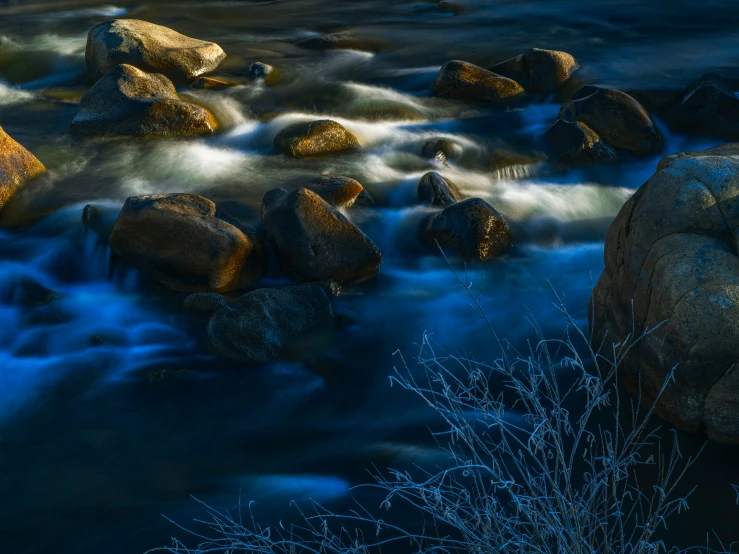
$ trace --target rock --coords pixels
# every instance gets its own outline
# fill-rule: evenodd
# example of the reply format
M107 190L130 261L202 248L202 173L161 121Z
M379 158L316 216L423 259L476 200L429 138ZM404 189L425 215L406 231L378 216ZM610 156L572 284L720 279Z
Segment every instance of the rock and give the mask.
M436 172L429 172L421 178L417 191L418 198L421 203L443 208L451 205L457 202L459 197L459 193L456 185L446 179Z
M507 223L495 209L482 199L472 198L449 206L425 220L421 229L421 239L427 248L438 252L437 240L442 249L452 251L469 261L487 261L509 249L514 243Z
M728 84L717 74L712 73L703 76L685 89L676 99L669 111L670 124L680 129L714 135L727 140L739 140L739 98L733 94Z
M455 0L442 0L438 2L438 6L441 11L448 12L457 15L461 14L467 11L471 10L471 6L463 2Z
M13 139L0 127L0 209L4 206L10 199L27 181L36 177L45 171L44 165L29 151Z
M148 74L130 65L118 65L112 69L85 94L81 101L79 111L71 125L71 132L78 135L139 136L194 136L212 133L217 127L216 121L206 109L183 101L179 98L171 81L159 74Z
M372 200L364 190L363 186L357 181L348 177L340 176L319 176L312 179L305 187L319 195L330 204L336 208L349 208L357 202L360 204L371 204Z
M524 89L517 83L511 79L496 74L485 69L463 61L453 60L444 64L436 78L434 89L434 93L438 96L459 100L470 100L491 103L508 103L514 101L523 95Z
M184 300L183 307L188 310L204 312L214 312L227 304L228 304L228 299L224 296L220 294L212 292L198 292L190 295Z
M378 272L382 257L376 245L357 227L317 194L305 188L289 192L278 189L267 193L263 199L262 220L269 242L276 248L281 265L287 275L298 282L311 282L332 280L339 283L364 280L373 276Z
M575 59L569 54L565 52L533 48L518 56L492 66L489 70L514 80L522 86L526 91L544 94L554 93L563 83L569 79L579 66Z
M226 55L217 44L188 37L168 28L140 20L128 19L119 19L105 22L96 26L89 32L85 56L89 75L95 81L106 74L114 67L122 64L134 66L146 72L163 74L178 85L185 85L199 76L215 70Z
M203 197L186 194L165 194L133 197L126 201L115 223L110 239L111 249L117 254L154 270L161 283L173 289L185 291L228 291L238 286L241 271L253 248L251 241L242 231L231 224L216 217L216 205Z
M626 386L635 393L640 389L643 401L648 405L653 401L672 368L676 366L674 377L658 403L658 414L679 427L690 432L705 432L712 440L739 444L739 405L737 393L737 361L739 357L739 259L737 252L739 217L739 145L731 144L705 151L672 156L660 163L657 173L626 202L608 231L605 246L605 268L593 292L590 311L594 345L603 344L607 351L613 343L640 336L647 330L661 325L631 348L619 374Z
M654 154L659 152L663 145L663 138L647 111L635 99L621 91L596 87L584 87L585 90L580 93L571 101L562 105L558 118L570 121L582 121L611 146L638 154Z
M13 303L25 307L40 307L48 304L57 298L61 298L60 294L42 285L30 277L26 276L22 278L20 283L14 292L13 299Z
M460 158L462 154L462 147L447 139L428 140L422 147L422 155L423 157L432 159L436 157L438 153L442 153L444 155L444 159L453 160Z
M545 132L544 139L548 149L555 158L568 165L574 166L617 161L618 157L615 151L601 140L597 134L585 124L579 121L572 122L559 119Z
M225 80L211 77L200 77L191 84L191 88L205 90L221 90L236 86L236 84Z
M249 66L248 75L250 79L254 80L265 79L271 75L274 71L273 67L267 64L260 62L254 62Z
M103 205L89 204L84 207L81 220L84 227L93 231L98 237L102 241L107 244L116 220L121 209Z
M288 156L301 158L346 152L359 148L360 144L356 138L337 122L330 120L317 120L319 121L297 123L290 126L278 133L274 140L274 145L279 151Z
M320 36L307 38L298 42L297 46L308 49L321 51L342 49L375 52L382 48L382 42L373 38L347 31L325 34Z
M259 289L244 295L229 303L214 313L208 325L207 333L210 349L219 356L238 361L262 363L275 359L289 342L310 332L329 327L333 320L333 310L329 298L321 287L310 286L294 286L279 288Z

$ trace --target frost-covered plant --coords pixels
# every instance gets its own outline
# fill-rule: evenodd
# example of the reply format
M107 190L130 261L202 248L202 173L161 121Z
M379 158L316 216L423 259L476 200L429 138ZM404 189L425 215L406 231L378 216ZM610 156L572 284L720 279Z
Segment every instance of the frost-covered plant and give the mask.
M199 554L207 552L302 553L438 552L521 554L649 554L669 551L659 536L671 515L687 509L687 495L676 495L676 487L695 458L683 458L672 432L650 425L655 405L673 377L669 375L651 407L642 408L640 399L622 398L617 384L622 364L639 337L594 350L586 333L566 311L563 299L554 294L566 326L561 338L547 340L533 321L533 338L523 354L499 340L469 282L455 274L486 321L502 352L500 358L490 363L476 361L473 357L442 349L426 334L411 365L400 355L390 382L414 393L439 415L445 428L436 435L437 444L449 454L449 465L431 473L424 470L376 472L371 486L382 491L384 499L376 512L359 507L349 513L337 514L314 502L309 513L297 510L297 523L261 527L250 514L221 512L205 506L211 520L201 521L201 533L179 527L199 543L190 549L177 539L163 550L176 553ZM425 523L415 530L391 524L394 511L415 510Z

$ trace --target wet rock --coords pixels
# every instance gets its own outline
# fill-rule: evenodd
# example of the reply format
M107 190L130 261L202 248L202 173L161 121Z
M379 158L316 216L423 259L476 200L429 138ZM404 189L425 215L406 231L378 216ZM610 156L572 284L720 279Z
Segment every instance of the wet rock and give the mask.
M492 66L489 70L514 80L522 86L526 91L544 94L549 94L556 91L561 85L571 77L578 67L576 60L569 54L565 52L533 48L518 56Z
M0 127L0 208L5 205L16 192L28 181L36 177L45 171L44 165L29 151L13 139Z
M227 291L237 287L243 266L253 249L253 244L243 232L231 224L216 217L216 205L203 197L186 194L165 194L133 197L126 201L115 223L110 239L110 246L115 253L143 266L154 270L160 282L172 289L186 291Z
M166 27L139 20L129 19L119 19L102 23L93 28L88 35L86 51L86 60L89 76L96 81L109 72L113 67L123 64L134 66L146 72L163 74L178 85L186 84L199 76L215 70L226 55L217 44L188 37Z
M729 85L717 74L712 73L703 76L685 89L677 98L669 111L670 124L680 129L714 135L727 140L739 140L739 98L733 94Z
M442 153L445 160L454 160L460 158L462 154L462 147L451 141L446 139L428 140L422 147L422 156L426 158L436 158L438 153Z
M585 124L579 121L572 122L563 120L558 120L545 132L544 139L548 149L555 158L568 165L575 166L585 165L593 163L603 163L617 161L618 157L615 151L601 140L597 134Z
M444 64L437 76L434 87L434 93L438 96L459 100L468 100L492 103L508 103L514 101L523 95L524 89L515 81L464 61L454 60Z
M605 268L593 292L590 311L594 332L592 342L598 346L603 340L606 347L630 337L641 337L645 330L658 327L632 347L619 374L625 385L649 405L653 402L672 369L676 367L674 377L657 404L658 414L686 431L706 433L712 440L739 444L739 405L737 393L737 361L739 357L739 262L736 230L739 224L739 144L730 144L710 150L673 156L663 160L654 176L627 201L608 230L604 251Z
M84 207L81 220L84 227L93 231L103 242L107 244L114 225L120 211L120 209L103 205L89 204Z
M279 288L259 289L242 296L216 311L209 322L207 333L210 349L216 354L228 359L247 362L262 363L275 359L289 342L311 332L332 326L333 310L329 298L321 287L309 286L294 286Z
M214 312L224 306L228 303L228 299L224 296L220 294L212 292L200 292L189 295L183 302L183 307L188 310L204 312Z
M342 126L337 122L330 120L319 120L311 122L296 123L282 130L274 139L274 145L280 152L288 156L301 158L340 153L357 149L360 145L358 140Z
M276 249L281 266L287 275L298 282L310 282L332 280L339 283L362 280L373 276L378 272L382 257L378 248L361 230L317 194L305 188L289 192L278 189L267 193L263 199L262 220L269 241Z
M429 172L421 178L417 191L418 198L421 203L443 208L451 205L457 202L459 197L459 193L456 185L446 179L436 172Z
M378 51L383 47L382 42L374 38L346 31L326 34L320 36L307 38L298 42L297 46L308 49L321 51L342 49L372 52Z
M445 251L449 250L469 261L487 261L509 249L514 243L507 223L495 209L482 199L473 198L452 205L426 219L421 227L421 240L426 247L433 251L438 251L438 245Z
M372 204L371 198L366 194L362 185L357 181L348 177L340 176L319 176L312 179L305 187L319 195L330 204L337 208L349 208L357 202L360 204Z
M203 90L221 90L236 86L236 84L225 80L211 77L199 77L191 84L191 88Z
M249 66L248 75L250 79L254 80L265 79L269 77L274 71L273 67L267 64L260 62L254 62Z
M61 298L60 294L42 285L30 277L24 276L15 291L13 297L13 304L25 307L40 307L51 303L54 299Z
M81 100L79 111L71 125L71 132L78 135L137 136L192 136L210 134L217 128L217 122L205 108L180 100L172 83L161 74L148 74L130 65L118 65L112 69L89 90Z
M584 87L573 100L562 105L558 118L570 121L581 121L594 131L606 142L614 148L644 155L658 153L663 147L663 138L648 112L632 97L621 91L596 87Z

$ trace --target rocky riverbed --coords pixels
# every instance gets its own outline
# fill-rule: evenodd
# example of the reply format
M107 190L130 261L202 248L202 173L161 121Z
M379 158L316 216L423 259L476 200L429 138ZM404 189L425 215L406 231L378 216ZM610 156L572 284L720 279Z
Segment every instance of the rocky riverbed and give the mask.
M587 326L590 292L606 266L595 296L596 324L622 339L627 301L636 294L641 325L670 315L677 293L662 283L681 265L649 260L653 241L681 233L695 233L667 252L689 259L695 242L714 232L713 250L735 259L732 226L723 218L704 224L675 210L686 171L703 183L720 169L732 173L735 152L661 159L676 152L694 152L733 140L739 110L730 1L696 12L679 1L668 15L647 3L611 2L588 6L564 2L332 2L321 0L99 4L77 0L52 5L37 1L0 4L0 322L0 542L15 552L139 552L165 543L173 531L159 513L186 520L194 511L189 494L228 508L240 491L269 522L283 515L291 499L345 504L367 467L436 464L439 456L426 432L434 417L386 382L399 348L409 360L423 332L483 359L497 355L486 328L449 266L472 284L497 331L518 346L530 336L529 310L547 335L562 329L547 283L564 293L573 316ZM702 432L721 442L736 442L732 335L717 331L722 369L709 384L693 366L687 380L702 404L688 414L667 402L660 413L685 430L686 449L697 448ZM668 536L672 542L700 542L706 529L733 530L720 514L735 502L728 484L739 473L735 447L712 445L697 472L696 514ZM651 376L672 362L691 361L695 338L684 324L666 362L645 346ZM658 170L648 202L632 193ZM733 189L724 181L709 189L717 198ZM730 220L733 203L719 210Z

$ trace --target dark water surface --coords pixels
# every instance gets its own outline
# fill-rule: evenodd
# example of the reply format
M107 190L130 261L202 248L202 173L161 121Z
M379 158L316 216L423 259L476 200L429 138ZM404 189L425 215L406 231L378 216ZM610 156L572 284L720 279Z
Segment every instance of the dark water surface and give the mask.
M590 287L601 271L604 231L627 197L652 174L659 158L627 159L614 167L556 173L541 163L498 170L487 159L500 148L536 157L538 137L555 118L560 104L549 98L511 113L434 99L428 93L441 63L457 58L487 66L534 46L570 51L584 66L577 80L641 92L676 90L708 70L739 78L739 10L735 1L468 1L469 11L454 15L440 11L434 2L391 0L338 0L118 2L0 0L0 125L47 164L48 174L27 186L0 216L6 228L0 235L0 552L133 554L167 543L174 530L159 514L185 521L202 513L189 494L225 509L235 504L239 490L267 520L284 515L291 499L345 503L350 486L366 481L365 468L422 464L436 456L426 429L434 420L425 406L387 384L396 348L410 355L424 330L482 359L495 355L489 336L445 262L415 246L415 225L423 212L414 205L418 179L427 171L440 170L467 195L486 198L515 225L519 245L509 254L484 266L469 267L467 277L483 295L483 305L501 334L519 345L529 336L528 308L547 333L561 329L547 281L565 294L572 313L584 324ZM81 207L92 201L118 207L128 195L186 191L209 197L247 223L255 223L264 190L316 173L345 174L360 180L377 201L375 208L353 209L348 215L381 247L385 262L374 281L345 289L336 308L355 322L288 360L252 369L216 361L200 348L198 339L205 322L179 310L181 298L150 288L134 270L110 267L106 248L80 226ZM278 68L272 84L247 84L224 91L190 91L182 94L213 109L224 131L208 139L145 142L77 140L66 133L84 86L84 50L87 30L100 21L121 16L148 20L221 45L229 56L216 74L242 81L251 62L260 60ZM699 486L690 512L677 516L669 540L682 545L703 541L713 527L728 541L739 539L739 513L728 483L739 482L739 451L712 445L693 476ZM270 150L273 136L288 124L318 115L338 120L363 141L360 153L311 161L287 160ZM384 46L378 53L303 51L294 45L301 38L336 30L354 30L380 40ZM464 161L447 168L419 156L422 144L431 137L450 137L464 147ZM27 275L62 295L43 308L22 308L13 302L13 292ZM710 147L719 141L671 134L666 128L666 153ZM686 437L686 451L695 451L701 440Z

